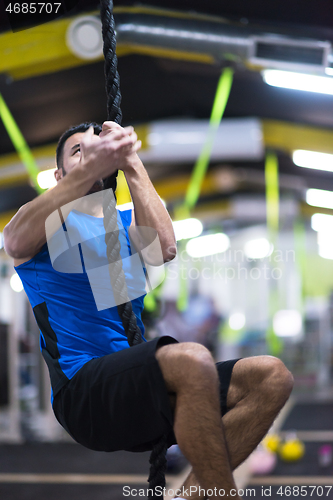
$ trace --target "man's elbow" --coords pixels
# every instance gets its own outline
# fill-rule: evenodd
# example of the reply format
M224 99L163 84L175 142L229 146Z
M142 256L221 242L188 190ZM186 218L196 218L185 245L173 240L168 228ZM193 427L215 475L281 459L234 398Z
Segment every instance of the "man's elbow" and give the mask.
M4 249L7 254L11 257L15 259L17 259L21 258L21 253L19 248L13 239L5 235L5 232L4 234Z
M141 251L141 254L145 263L154 267L160 266L174 259L177 252L177 248L176 244L170 244L169 246L165 245L155 244L148 247Z
M3 232L3 239L5 252L10 256L15 258L13 254L15 253L14 243L9 229L8 224L4 227Z
M11 257L15 259L19 259L24 258L30 253L25 251L24 252L24 247L19 239L11 230L8 225L4 228L3 232L4 244L4 248L7 254Z
M177 246L175 242L173 242L164 249L163 250L162 252L164 263L168 262L172 260L176 257L177 251Z

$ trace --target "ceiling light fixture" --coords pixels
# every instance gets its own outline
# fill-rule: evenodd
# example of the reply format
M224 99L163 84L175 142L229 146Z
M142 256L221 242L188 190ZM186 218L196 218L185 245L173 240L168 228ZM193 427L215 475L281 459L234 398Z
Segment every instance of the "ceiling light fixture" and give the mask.
M311 226L313 230L317 232L318 254L323 258L333 260L333 216L327 214L315 213L311 218Z
M309 168L319 170L329 171L333 171L333 155L331 154L317 152L304 150L295 150L292 157L294 163L298 166L305 168Z
M271 86L319 93L333 95L333 78L326 76L322 76L278 70L267 69L262 71L262 75L265 82Z
M319 245L318 246L318 252L319 256L325 259L332 260L333 260L333 250L332 245L328 245L323 244Z
M189 256L193 258L199 258L216 254L225 252L229 248L230 244L229 238L226 234L222 233L213 234L202 236L189 240L186 246L186 250Z
M248 259L262 259L271 255L275 247L265 238L258 238L246 242L244 246L244 253Z
M306 195L306 201L309 205L323 208L332 209L333 209L333 192L331 191L316 189L311 188L307 190Z
M327 227L326 230L322 229L319 230L317 234L318 252L319 256L323 258L332 260L333 258L333 240L332 227L329 231Z
M326 214L317 213L312 215L311 220L311 228L315 231L319 232L320 231L325 231L327 230L332 231L333 229L333 216Z
M37 182L39 186L43 189L48 189L55 186L57 183L56 178L55 180L54 173L55 169L53 168L54 169L50 169L42 171L37 175Z
M298 335L302 332L302 316L298 310L280 310L276 312L273 318L273 329L276 335L280 337L290 337Z
M193 218L190 218L182 220L173 222L173 226L175 235L177 241L184 239L194 238L199 236L203 230L203 226L200 220Z
M236 331L240 330L245 326L246 320L244 313L240 312L235 312L231 314L229 318L229 326L232 330L236 330Z

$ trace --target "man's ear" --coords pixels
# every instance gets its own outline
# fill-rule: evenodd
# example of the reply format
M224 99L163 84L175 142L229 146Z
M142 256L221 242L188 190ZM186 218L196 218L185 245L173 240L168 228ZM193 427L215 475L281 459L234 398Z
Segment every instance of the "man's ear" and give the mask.
M57 182L61 179L63 178L63 173L62 168L58 169L58 168L54 171L54 175Z

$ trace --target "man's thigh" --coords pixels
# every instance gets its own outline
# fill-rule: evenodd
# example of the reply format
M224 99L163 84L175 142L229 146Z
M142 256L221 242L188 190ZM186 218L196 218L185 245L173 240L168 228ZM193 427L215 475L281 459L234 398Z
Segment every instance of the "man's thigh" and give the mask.
M161 345L178 342L170 337L163 337L99 358L93 359L84 365L54 399L53 409L58 420L74 439L87 448L102 451L115 451L119 450L140 451L151 449L154 442L164 434L168 434L173 427L173 413L170 406L168 395L162 374L155 356L156 351Z

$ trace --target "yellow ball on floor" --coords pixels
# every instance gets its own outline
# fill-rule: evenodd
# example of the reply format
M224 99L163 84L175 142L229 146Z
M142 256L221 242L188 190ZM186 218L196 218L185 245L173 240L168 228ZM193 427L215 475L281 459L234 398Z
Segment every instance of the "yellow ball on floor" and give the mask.
M263 441L263 445L269 450L275 453L276 452L277 452L281 441L280 437L276 434L270 434L266 436Z
M305 452L305 447L304 445L299 439L295 438L296 439L289 440L281 445L279 448L279 455L281 459L287 462L290 462L300 460L303 456Z

